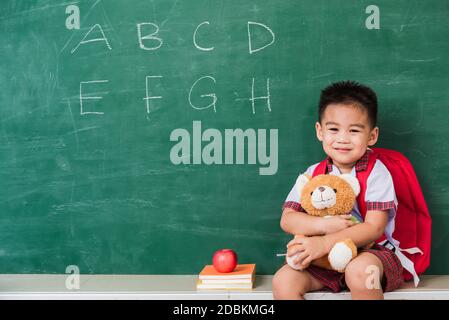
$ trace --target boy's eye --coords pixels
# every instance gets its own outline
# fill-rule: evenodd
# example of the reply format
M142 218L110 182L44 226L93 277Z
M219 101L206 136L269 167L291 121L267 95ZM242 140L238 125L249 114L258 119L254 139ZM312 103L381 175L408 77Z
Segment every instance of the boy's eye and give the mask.
M350 131L350 132L355 133L361 132L358 130L353 130L355 129L351 130Z
M329 128L330 131L336 132L339 130L336 128Z

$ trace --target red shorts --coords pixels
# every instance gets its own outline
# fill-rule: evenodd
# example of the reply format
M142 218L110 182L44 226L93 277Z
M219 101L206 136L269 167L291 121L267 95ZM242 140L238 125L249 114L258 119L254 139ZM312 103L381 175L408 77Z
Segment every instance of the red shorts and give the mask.
M382 261L383 269L383 275L382 286L383 292L388 292L399 288L403 283L403 268L398 258L394 252L389 249L376 244L370 249L359 249L359 253L364 252L368 252L373 254ZM334 292L338 292L348 289L344 278L345 274L336 271L324 269L316 266L310 265L306 270L324 286L324 288Z

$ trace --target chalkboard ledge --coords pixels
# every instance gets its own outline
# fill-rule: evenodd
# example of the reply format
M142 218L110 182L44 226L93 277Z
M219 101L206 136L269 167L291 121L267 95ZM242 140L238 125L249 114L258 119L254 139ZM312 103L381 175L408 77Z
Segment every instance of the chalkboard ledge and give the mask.
M195 286L197 275L81 275L79 279L79 289L77 289L77 282L70 279L70 275L36 274L2 274L0 278L0 300L12 299L16 300L27 299L44 300L48 299L65 300L117 300L175 300L179 299L186 300L272 300L271 283L272 275L260 275L256 277L255 288L249 292L225 291L196 291ZM406 283L401 289L385 294L385 299L403 299L416 300L449 299L449 275L422 275L419 287L415 288L411 282ZM307 293L305 298L312 300L322 299L343 300L350 299L349 292L344 292L336 294L324 292Z

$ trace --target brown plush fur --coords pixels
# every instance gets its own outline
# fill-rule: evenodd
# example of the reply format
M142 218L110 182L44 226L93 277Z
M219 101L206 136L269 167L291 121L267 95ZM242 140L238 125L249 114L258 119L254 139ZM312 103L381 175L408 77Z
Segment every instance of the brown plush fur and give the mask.
M346 214L350 213L353 207L356 197L350 185L345 181L337 176L331 175L317 175L304 186L301 196L301 205L309 215L317 216L338 215ZM321 210L314 208L311 202L311 194L317 187L325 185L337 190L337 203L333 207Z
M350 185L343 179L333 175L319 175L312 178L308 177L310 180L304 187L301 194L301 205L308 214L321 217L333 215L341 215L350 213L356 200L356 196ZM316 209L311 202L311 193L320 186L327 186L333 189L337 190L336 204L333 207L324 209ZM323 268L333 270L328 259L328 254L322 257L313 261L312 264ZM353 252L353 257L357 256L357 248L351 239L346 239L345 243L350 247ZM305 237L302 235L297 235L294 237ZM338 270L340 272L344 271Z

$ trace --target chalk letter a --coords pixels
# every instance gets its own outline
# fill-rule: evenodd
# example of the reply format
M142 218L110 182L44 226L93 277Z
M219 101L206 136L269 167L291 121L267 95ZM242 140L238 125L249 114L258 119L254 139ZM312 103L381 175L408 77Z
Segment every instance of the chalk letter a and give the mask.
M72 54L77 50L80 45L92 42L103 41L104 41L106 45L109 50L113 50L112 49L104 33L102 28L99 24L95 24L86 34L84 37L76 47L71 50L71 54ZM98 27L102 35L102 37L100 38L95 38L87 40L85 40L95 27L96 28Z

